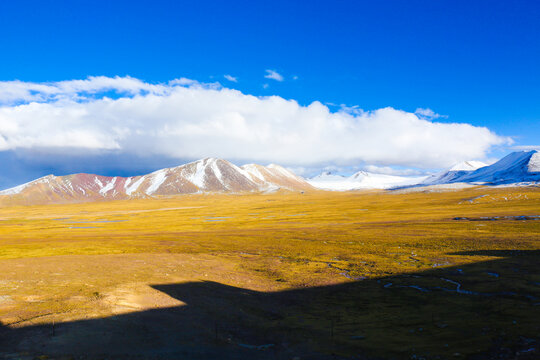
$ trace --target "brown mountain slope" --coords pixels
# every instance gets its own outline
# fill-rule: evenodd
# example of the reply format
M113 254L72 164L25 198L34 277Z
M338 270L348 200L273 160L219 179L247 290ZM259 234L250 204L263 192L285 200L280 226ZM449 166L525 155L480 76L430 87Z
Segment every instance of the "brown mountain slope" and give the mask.
M277 165L264 166L251 164L239 167L225 160L212 158L208 158L176 167L163 169L146 175L131 177L111 177L89 174L76 174L64 176L56 176L50 175L0 192L0 205L17 205L76 202L87 201L126 199L137 197L213 192L259 192L283 189L297 191L314 189L304 179Z

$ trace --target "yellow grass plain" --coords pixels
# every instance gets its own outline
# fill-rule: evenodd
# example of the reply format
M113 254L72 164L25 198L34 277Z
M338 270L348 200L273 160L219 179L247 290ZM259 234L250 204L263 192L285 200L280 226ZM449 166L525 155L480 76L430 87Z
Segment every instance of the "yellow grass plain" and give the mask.
M192 195L137 200L0 208L0 335L0 354L5 357L96 358L114 353L113 358L133 358L142 353L160 358L177 358L182 350L187 358L229 354L231 358L362 358L487 358L494 354L518 354L522 359L538 355L540 324L540 219L540 190L536 188L477 188L456 191L399 193L389 192L321 192L229 195L224 194ZM172 339L147 324L164 322L163 328L186 333ZM108 342L104 345L92 326L108 329ZM184 322L183 331L167 320L176 316ZM114 336L119 330L130 339Z

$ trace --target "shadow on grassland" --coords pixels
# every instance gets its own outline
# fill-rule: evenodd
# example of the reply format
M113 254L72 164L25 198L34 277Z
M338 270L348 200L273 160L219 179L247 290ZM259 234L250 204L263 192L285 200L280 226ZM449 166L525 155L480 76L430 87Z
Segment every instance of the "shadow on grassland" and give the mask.
M74 357L81 358L232 359L267 359L412 358L531 359L539 357L540 311L540 251L479 251L458 253L467 256L494 256L501 257L458 267L439 268L418 273L380 278L323 287L306 288L270 293L262 293L211 282L195 282L167 285L152 285L156 289L184 302L185 306L157 309L97 319L70 322L53 325L30 326L19 328L0 327L0 354L27 352L34 355L48 354L51 358Z

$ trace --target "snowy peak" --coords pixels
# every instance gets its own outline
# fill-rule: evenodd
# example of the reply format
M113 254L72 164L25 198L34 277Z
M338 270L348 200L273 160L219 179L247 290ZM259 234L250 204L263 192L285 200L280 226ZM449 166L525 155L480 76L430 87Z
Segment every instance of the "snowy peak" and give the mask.
M235 192L244 191L253 191L258 190L257 185L247 177L239 167L225 160L212 158L207 158L184 165L177 168L182 177L190 181L193 185L197 187L198 191L231 191Z
M425 186L458 183L467 183L487 185L514 184L522 183L526 184L540 182L540 153L534 150L511 153L497 162L489 166L479 161L466 161L456 164L447 170L427 177L404 177L370 173L365 171L358 172L349 177L344 177L327 173L323 173L310 179L309 183L315 187L328 190L382 189L416 186Z
M309 183L310 182L329 180L341 181L347 178L347 177L340 175L327 171L325 171L320 174L309 179Z
M430 176L423 181L423 184L427 185L444 184L452 182L457 179L473 171L488 165L479 161L470 160L468 161L464 161L456 164L447 170Z
M282 167L275 165L271 165L267 167L255 164L246 165L239 167L223 159L211 158L206 158L176 167L159 170L140 179L140 185L131 189L131 193L138 191L148 195L171 195L181 193L216 192L231 192L266 191L271 188L284 188L292 190L306 189L310 185L303 179L298 177Z
M528 166L527 164L527 169L529 173L539 173L540 171L540 152L539 152L535 150L529 159Z
M540 181L540 152L535 151L529 151L515 152L510 154L493 164L488 166L478 166L483 163L470 161L458 164L447 171L431 176L422 183L425 185L446 184L459 182L492 185L535 182ZM469 169L471 165L477 169Z
M525 182L536 182L540 181L540 156L538 151L527 151L515 152L508 155L490 166L483 167L457 178L452 182L470 182L492 184L505 184Z
M364 171L358 171L358 172L354 174L349 178L356 180L361 180L366 177L371 177L369 176L374 175L376 176L378 174L372 174L368 172Z
M323 173L308 180L310 184L317 188L328 190L344 191L348 190L371 189L387 189L395 187L416 184L426 178L424 177L419 178L417 177L413 178L380 174L372 173L365 171L360 171L348 177L327 173Z
M296 175L290 171L276 164L271 164L267 166L263 166L255 164L248 164L241 167L241 169L248 178L259 186L264 186L268 190L272 190L277 188L298 189L306 190L312 188L304 179Z
M479 168L487 166L488 165L480 161L476 161L472 160L470 161L464 161L456 164L447 170L450 171L473 171Z

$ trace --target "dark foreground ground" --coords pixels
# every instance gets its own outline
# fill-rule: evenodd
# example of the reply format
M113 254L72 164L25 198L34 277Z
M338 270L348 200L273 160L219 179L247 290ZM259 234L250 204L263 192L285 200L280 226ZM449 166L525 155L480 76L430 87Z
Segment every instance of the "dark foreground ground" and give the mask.
M3 358L31 358L43 354L56 358L85 358L225 359L316 359L349 358L358 359L383 357L406 358L539 359L540 307L540 283L535 281L540 273L540 251L497 251L478 254L502 257L497 260L397 276L351 282L338 285L266 293L223 285L212 281L162 285L154 284L153 288L185 303L180 306L143 311L96 319L14 328L0 327L0 343ZM380 355L366 352L362 345L367 339L380 342ZM500 279L511 279L503 284Z

